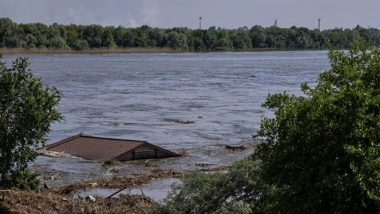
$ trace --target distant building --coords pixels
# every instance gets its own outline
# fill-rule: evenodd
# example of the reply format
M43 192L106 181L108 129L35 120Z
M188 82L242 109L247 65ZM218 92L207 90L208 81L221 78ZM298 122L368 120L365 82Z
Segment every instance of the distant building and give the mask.
M128 140L120 139L98 137L86 135L81 133L49 145L45 149L49 151L62 152L88 160L103 160L116 159L122 161L145 159L158 159L172 157L178 157L179 155L173 152L151 144L145 141Z

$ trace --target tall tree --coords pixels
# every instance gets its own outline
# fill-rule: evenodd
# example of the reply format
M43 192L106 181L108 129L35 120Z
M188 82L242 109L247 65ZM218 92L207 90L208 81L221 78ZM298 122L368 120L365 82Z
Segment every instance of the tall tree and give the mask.
M228 173L202 174L197 173L186 178L183 184L175 188L165 203L156 209L155 213L380 213L380 65L380 50L376 48L365 49L359 45L348 51L330 51L329 56L332 68L320 75L316 87L312 89L305 84L302 85L304 96L296 96L282 93L269 96L263 105L274 111L274 117L263 119L257 137L265 141L258 146L253 154L244 160L235 163Z
M33 150L37 147L45 144L47 140L47 135L50 130L50 126L52 122L59 121L62 117L58 110L58 105L61 95L56 88L44 85L41 78L34 76L28 68L28 62L26 58L19 58L14 61L12 67L8 68L0 57L0 171L1 175L0 179L0 187L9 186L18 186L16 177L25 174L28 162L35 160L37 153Z
M275 118L263 120L261 129L257 135L265 138L267 142L260 145L254 155L257 159L261 160L262 179L276 188L271 207L271 212L292 213L319 212L334 213L378 213L380 209L380 139L379 131L380 127L380 52L378 48L367 49L357 46L346 53L342 51L331 51L329 55L331 65L331 69L321 75L317 85L313 90L306 85L301 86L306 96L297 97L284 94L271 95L263 105L275 111Z

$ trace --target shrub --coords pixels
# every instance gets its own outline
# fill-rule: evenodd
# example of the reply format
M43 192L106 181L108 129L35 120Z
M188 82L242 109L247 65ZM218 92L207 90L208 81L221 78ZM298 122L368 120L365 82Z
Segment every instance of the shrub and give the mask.
M38 156L34 148L45 145L47 140L46 136L50 130L51 123L58 121L62 118L58 110L58 105L61 95L56 88L44 85L41 78L34 76L28 67L29 64L26 58L19 58L14 61L12 67L8 68L0 59L0 172L1 176L0 181L0 187L7 187L11 184L25 188L29 183L34 189L34 175L27 170L28 162L33 161ZM10 182L9 178L17 180Z
M380 207L380 49L357 45L349 51L333 50L329 52L331 68L320 75L315 88L302 84L303 96L296 96L285 93L270 95L262 105L274 111L274 118L266 118L262 120L261 127L256 136L264 139L265 143L260 144L252 155L244 160L236 163L228 173L204 174L195 174L184 180L183 185L174 190L165 203L156 208L156 213L225 213L229 212L242 213L380 213Z
M3 182L5 188L9 188L14 187L25 190L34 190L34 191L38 190L40 183L40 181L38 177L41 176L37 173L33 173L30 169L26 169L24 170L16 170L6 176L4 181Z

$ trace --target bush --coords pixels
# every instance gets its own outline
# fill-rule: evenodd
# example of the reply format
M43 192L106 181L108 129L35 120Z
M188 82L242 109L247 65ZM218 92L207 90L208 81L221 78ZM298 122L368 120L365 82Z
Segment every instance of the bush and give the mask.
M58 104L60 100L61 94L56 88L44 85L40 77L35 77L28 67L29 64L26 58L19 58L14 61L12 67L8 68L2 61L0 56L0 176L0 187L9 187L9 184L13 184L22 188L26 188L30 184L30 188L34 189L34 175L27 170L28 163L35 160L37 156L36 148L45 145L47 140L47 135L50 130L51 123L59 121L62 117L58 110Z
M34 190L34 191L38 190L40 183L39 177L41 175L37 173L34 173L28 169L24 169L26 170L17 170L6 176L6 178L3 182L5 188L9 188L14 187L24 190Z
M270 192L267 185L262 182L259 178L258 171L259 162L251 158L247 158L243 160L236 162L228 173L223 173L219 172L210 174L204 173L193 173L184 178L183 183L178 185L174 186L172 191L162 204L157 204L152 208L152 213L243 213L260 212L260 208L258 205L262 203L262 199L266 197L260 194L264 192Z
M263 119L257 136L265 140L250 157L235 164L227 174L195 174L184 180L183 185L169 196L165 204L158 207L157 213L225 213L229 211L239 213L380 213L380 49L357 46L348 51L333 50L329 52L331 69L321 74L314 90L305 84L301 86L304 96L296 96L285 93L270 95L262 106L273 110L276 117Z
M263 105L275 111L275 119L264 119L258 135L265 138L267 142L259 146L254 156L262 161L261 167L263 180L277 188L272 208L274 212L307 212L311 210L318 212L339 213L344 212L365 213L380 209L380 143L380 50L376 48L368 49L358 46L347 52L341 51L331 51L329 55L331 69L321 74L318 80L318 84L313 90L305 84L301 86L305 96L296 97L284 93L270 96Z

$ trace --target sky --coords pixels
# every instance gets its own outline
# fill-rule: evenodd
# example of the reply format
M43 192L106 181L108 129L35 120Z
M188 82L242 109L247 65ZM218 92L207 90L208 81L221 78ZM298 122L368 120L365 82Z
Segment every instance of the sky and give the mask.
M321 29L340 28L352 28L357 25L380 28L380 0L0 0L0 17L8 17L18 23L30 23L39 22L47 24L57 23L68 24L95 24L134 27L145 25L163 28L179 27L198 28L199 24L199 17L202 17L202 28L207 28L211 26L216 26L226 28L251 27L255 25L272 26L276 18L279 27L288 27L295 26L299 27L318 28L318 18L321 18Z

